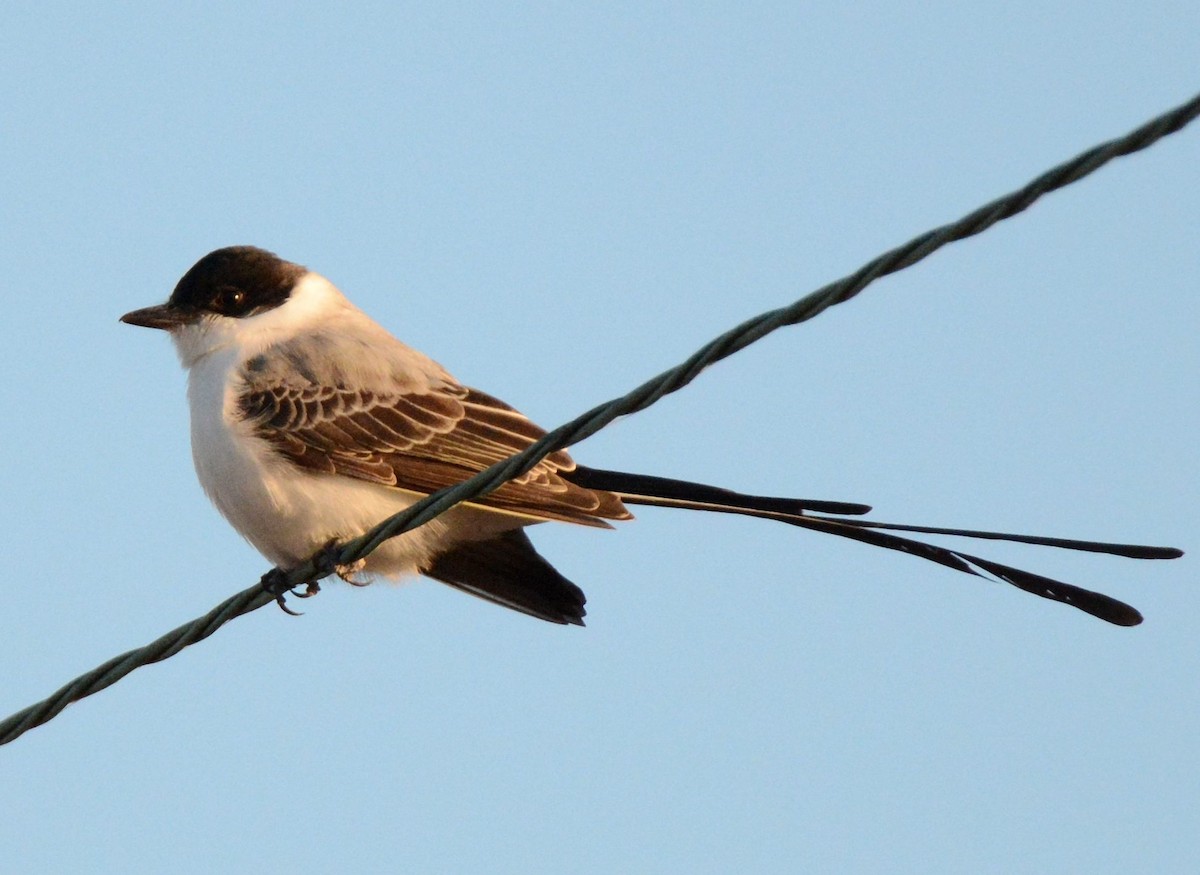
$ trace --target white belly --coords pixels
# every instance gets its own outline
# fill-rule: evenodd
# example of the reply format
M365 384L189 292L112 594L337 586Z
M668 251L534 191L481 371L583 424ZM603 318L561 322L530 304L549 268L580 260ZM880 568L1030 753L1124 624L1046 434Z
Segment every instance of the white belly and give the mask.
M189 388L193 459L202 488L228 522L273 564L286 569L300 564L332 540L343 541L361 534L390 515L410 506L421 495L341 476L318 474L296 469L236 418L236 396L226 380L233 363L232 354L216 353L196 363L190 371ZM368 557L365 572L393 576L414 573L455 543L487 538L526 522L501 513L470 507L458 507L413 531L387 541Z

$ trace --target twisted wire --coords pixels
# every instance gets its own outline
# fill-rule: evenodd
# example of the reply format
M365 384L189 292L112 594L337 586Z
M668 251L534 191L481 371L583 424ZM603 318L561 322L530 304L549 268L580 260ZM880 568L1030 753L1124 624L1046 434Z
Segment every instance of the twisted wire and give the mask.
M751 318L707 343L684 362L656 376L625 395L596 407L551 431L523 451L454 486L435 492L340 547L335 563L348 564L366 556L386 540L429 521L456 504L483 496L508 480L527 472L548 454L581 442L619 417L646 409L659 399L688 385L707 367L739 351L780 328L805 322L832 306L853 298L875 280L915 264L949 243L974 236L1001 221L1022 212L1044 195L1080 180L1117 157L1137 152L1187 125L1200 114L1200 94L1121 137L1105 142L1046 172L1019 189L990 202L955 221L922 234L868 262L852 274L823 287L789 305ZM59 714L68 704L105 689L139 667L169 658L188 646L206 638L230 620L275 601L260 582L224 601L203 616L182 625L149 644L115 657L72 681L46 699L16 713L0 723L0 744L5 744ZM287 583L295 587L328 575L328 565L315 557L286 574Z

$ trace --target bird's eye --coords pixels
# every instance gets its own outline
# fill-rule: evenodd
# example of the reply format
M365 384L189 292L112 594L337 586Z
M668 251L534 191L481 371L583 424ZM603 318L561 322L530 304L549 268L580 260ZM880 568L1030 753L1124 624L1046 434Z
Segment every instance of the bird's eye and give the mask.
M220 289L215 297L214 309L223 314L234 316L239 315L246 309L246 293L241 289L234 287L225 287Z

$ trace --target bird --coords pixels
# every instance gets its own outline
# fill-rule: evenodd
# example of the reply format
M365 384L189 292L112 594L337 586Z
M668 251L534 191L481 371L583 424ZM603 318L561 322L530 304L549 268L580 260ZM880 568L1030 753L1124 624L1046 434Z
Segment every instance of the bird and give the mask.
M321 275L254 245L219 248L200 259L180 279L165 303L134 310L120 317L123 323L167 331L187 373L193 463L202 488L223 517L280 572L262 581L284 607L282 572L321 556L438 489L451 486L523 450L546 433L523 414L490 394L463 385L432 359L396 339ZM1138 610L1112 597L953 549L905 537L896 532L1019 542L1144 559L1176 559L1179 549L862 520L871 507L858 503L753 495L691 481L586 467L560 449L487 495L464 502L414 530L392 537L355 564L331 569L352 584L419 574L551 623L584 625L585 593L537 552L526 530L550 520L603 529L633 518L628 506L653 506L746 515L821 532L912 555L975 576L1003 581L1032 594L1067 604L1115 625L1132 626L1143 621Z

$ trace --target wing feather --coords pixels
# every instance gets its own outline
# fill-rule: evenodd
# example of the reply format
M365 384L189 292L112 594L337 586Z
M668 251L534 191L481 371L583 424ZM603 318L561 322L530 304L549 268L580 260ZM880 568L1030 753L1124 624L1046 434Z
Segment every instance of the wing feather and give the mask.
M274 449L299 467L320 475L336 474L425 494L457 483L522 450L544 435L544 431L517 411L492 396L450 382L428 389L394 393L263 380L259 372L242 373L245 386L238 399L239 414ZM555 519L604 527L606 519L628 519L631 515L614 493L579 486L562 477L576 468L568 453L558 450L529 471L474 503L539 519Z

